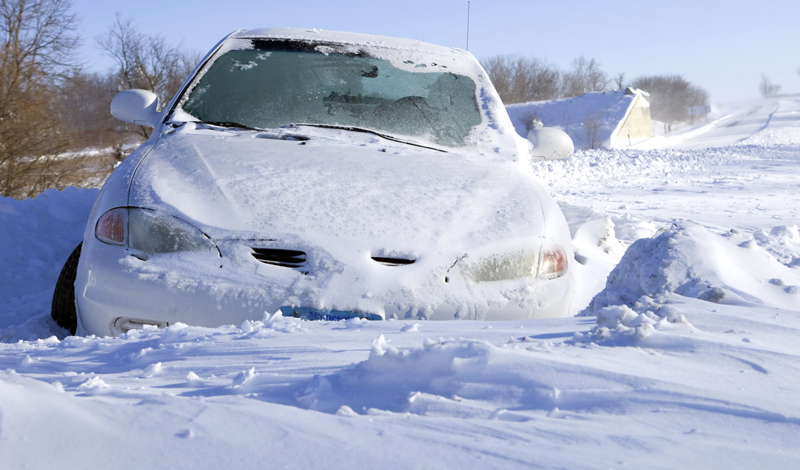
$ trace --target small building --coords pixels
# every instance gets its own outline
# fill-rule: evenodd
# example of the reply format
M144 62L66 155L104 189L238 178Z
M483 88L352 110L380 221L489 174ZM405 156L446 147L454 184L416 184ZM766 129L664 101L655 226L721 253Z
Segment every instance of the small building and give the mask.
M624 90L588 93L580 96L566 99L513 104L506 107L516 131L525 138L530 128L541 122L543 126L560 128L570 135L576 148L619 148L644 140L652 136L652 127L647 93L639 89L628 88Z

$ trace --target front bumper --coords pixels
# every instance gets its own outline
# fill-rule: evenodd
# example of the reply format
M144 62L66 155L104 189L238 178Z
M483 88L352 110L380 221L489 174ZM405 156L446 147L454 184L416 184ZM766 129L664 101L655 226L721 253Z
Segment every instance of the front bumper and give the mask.
M511 281L472 283L451 270L452 257L428 258L408 266L380 266L370 260L368 251L354 253L346 265L321 252L313 258L322 260L310 274L303 270L262 264L255 259L246 243L234 240L219 245L221 257L216 253L177 253L151 256L146 260L139 259L128 250L91 239L85 241L75 285L79 322L79 334L116 335L145 324L164 326L179 322L198 326L213 327L264 318L265 313L306 311L319 313L334 312L327 320L337 319L335 312L358 312L369 319L405 318L439 320L467 319L482 320L513 320L567 316L574 291L572 272L553 280L527 278Z

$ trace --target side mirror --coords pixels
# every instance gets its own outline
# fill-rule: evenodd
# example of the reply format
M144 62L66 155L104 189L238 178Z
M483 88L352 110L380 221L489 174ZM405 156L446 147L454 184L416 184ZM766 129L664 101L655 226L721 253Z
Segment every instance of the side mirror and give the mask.
M574 152L574 145L569 135L560 129L549 127L539 127L531 129L528 133L527 138L533 145L531 153L532 158L536 160L560 160L570 158Z
M118 119L133 124L151 127L155 127L161 117L161 113L157 112L159 98L153 93L145 90L137 89L120 91L113 99L110 106L110 111L113 116Z

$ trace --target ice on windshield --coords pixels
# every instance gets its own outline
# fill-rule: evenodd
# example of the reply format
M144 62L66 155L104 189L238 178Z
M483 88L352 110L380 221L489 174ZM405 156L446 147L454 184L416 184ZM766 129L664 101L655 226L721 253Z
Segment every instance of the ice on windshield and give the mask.
M232 122L255 128L275 128L295 123L304 123L359 127L399 136L411 136L449 147L464 146L471 129L482 122L475 95L476 85L469 77L448 72L428 72L424 67L415 72L398 69L385 60L351 54L332 53L318 50L231 50L215 60L193 89L183 105L183 110L200 120L208 122Z

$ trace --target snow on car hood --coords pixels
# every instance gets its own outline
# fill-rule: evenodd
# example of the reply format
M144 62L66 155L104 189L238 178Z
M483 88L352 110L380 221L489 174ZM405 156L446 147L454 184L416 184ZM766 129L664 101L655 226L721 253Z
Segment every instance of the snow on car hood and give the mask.
M502 160L495 155L475 155L436 151L390 142L371 135L336 130L303 128L307 141L279 140L262 133L196 130L191 122L177 132L163 137L138 167L132 184L129 205L164 210L197 225L214 239L300 239L336 255L339 250L376 251L419 255L421 251L459 251L507 240L539 238L544 233L545 219L542 203L547 204L547 212L559 210L525 167L517 162Z

